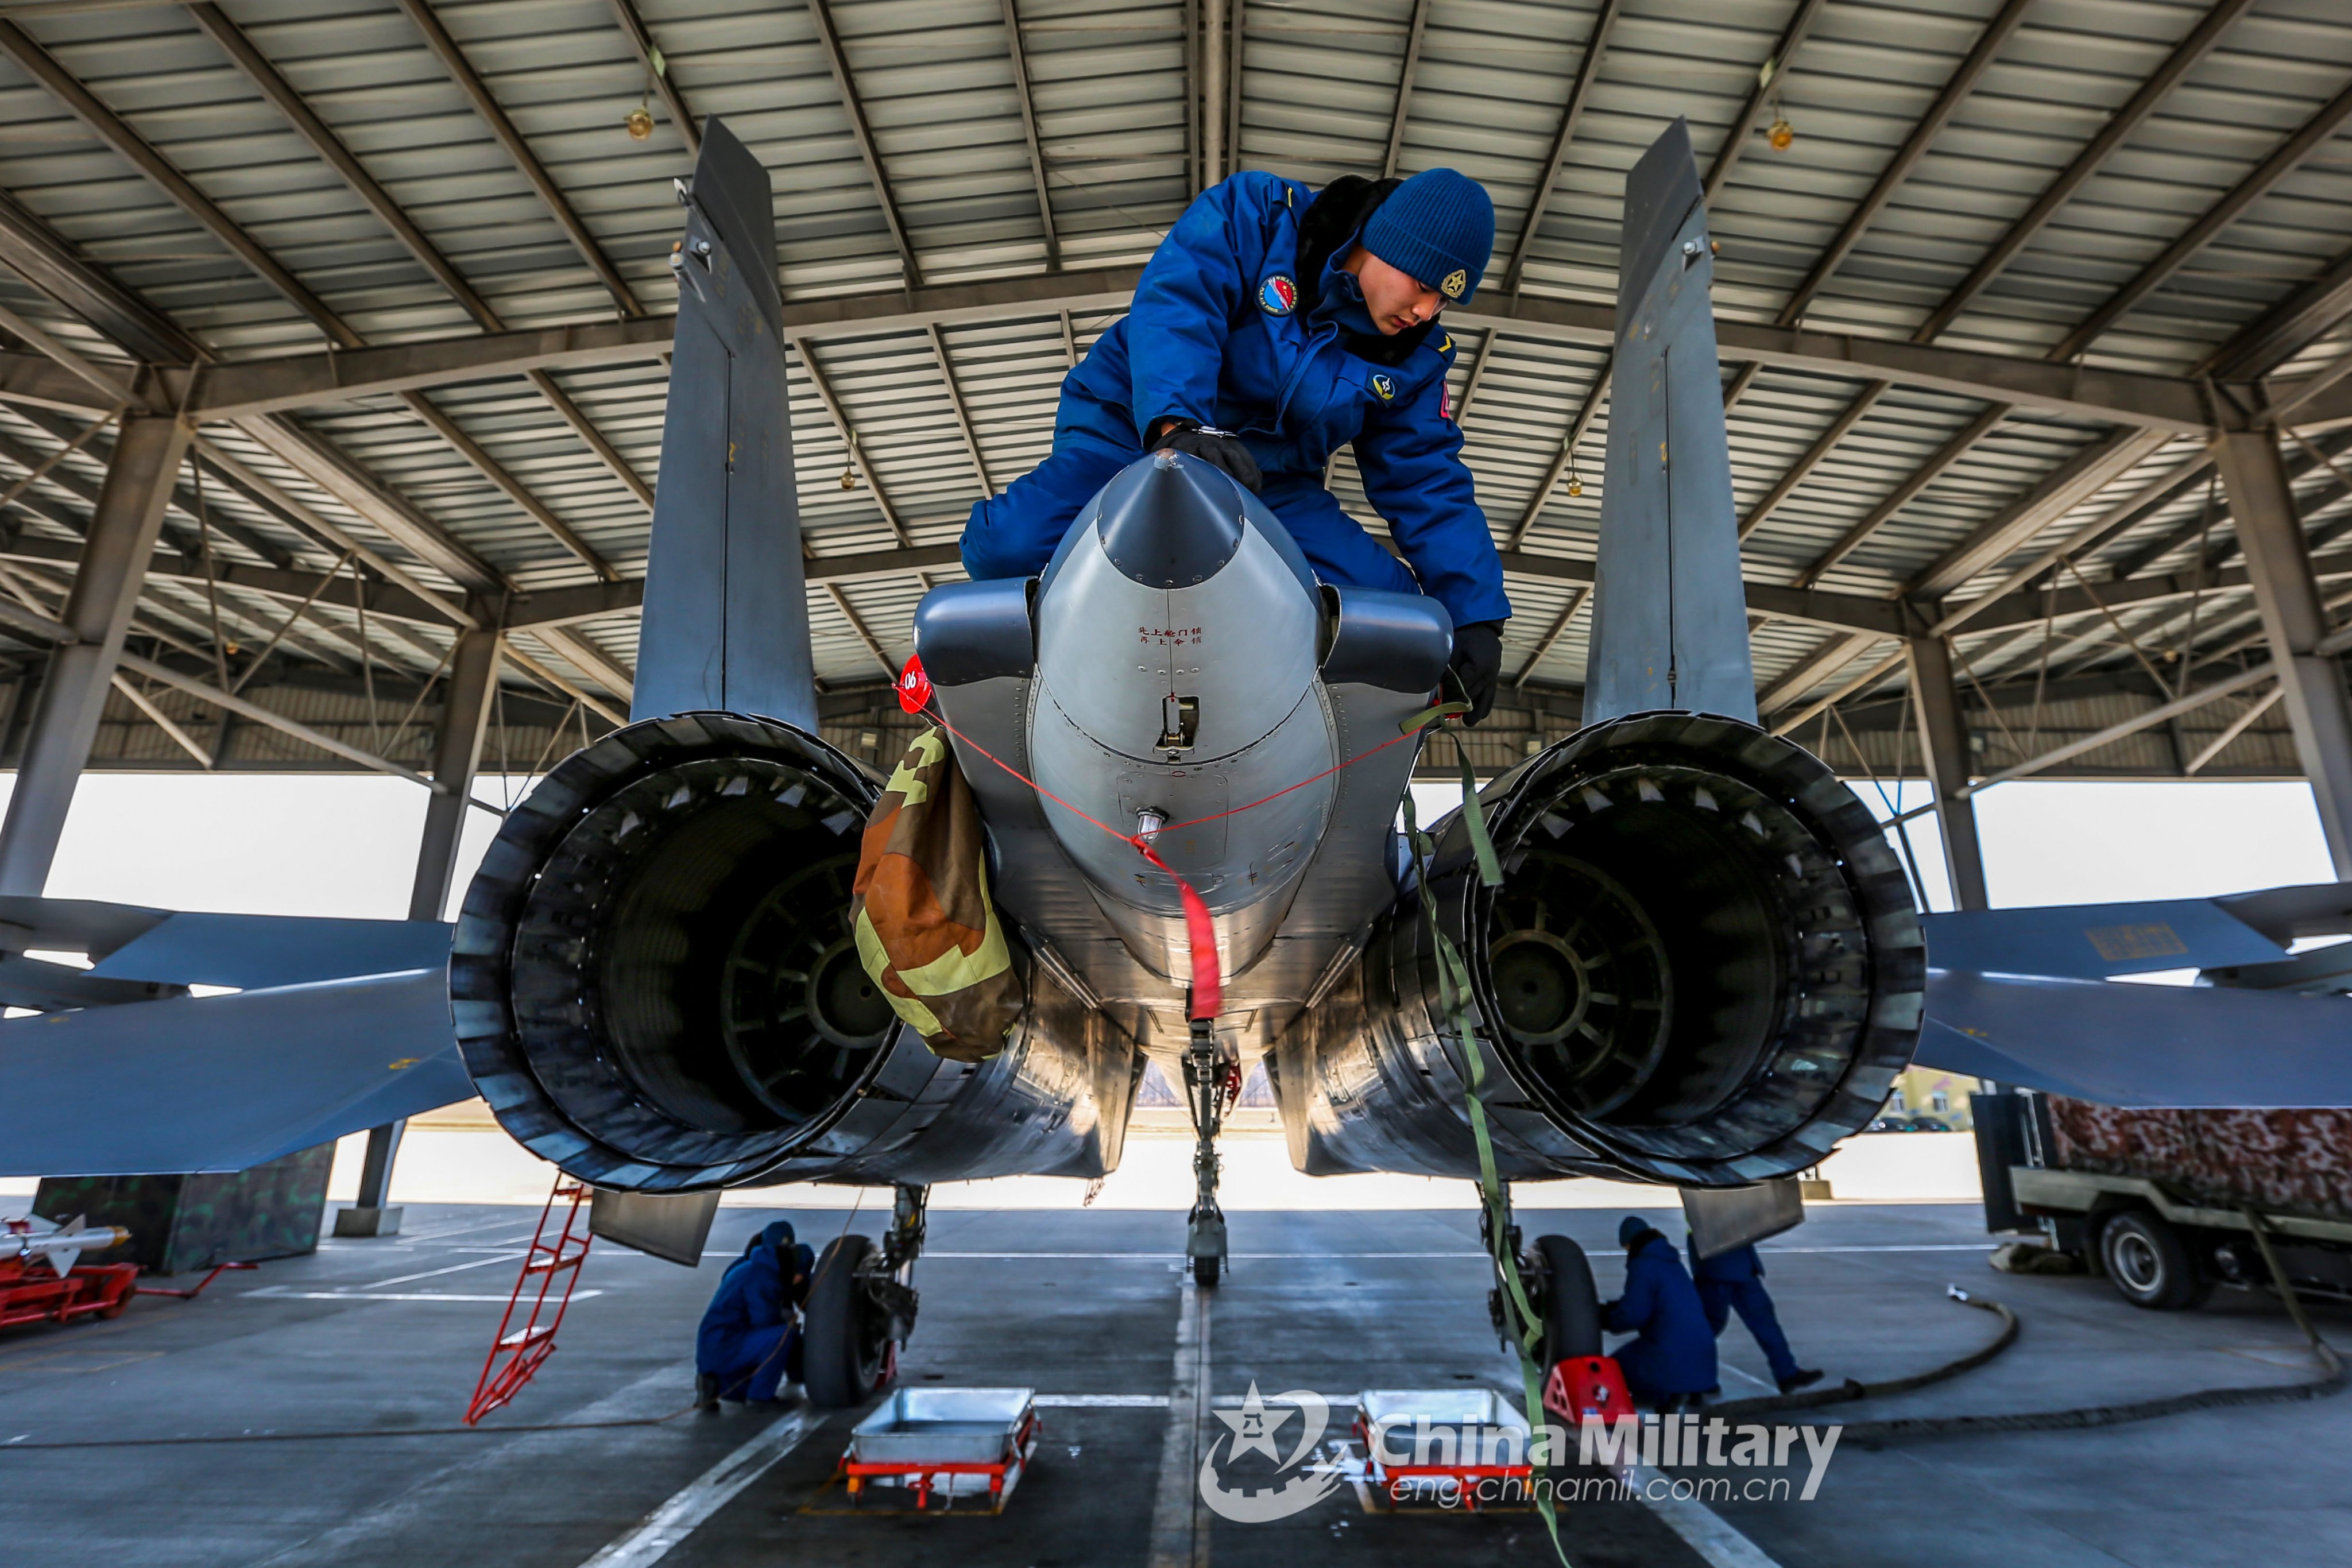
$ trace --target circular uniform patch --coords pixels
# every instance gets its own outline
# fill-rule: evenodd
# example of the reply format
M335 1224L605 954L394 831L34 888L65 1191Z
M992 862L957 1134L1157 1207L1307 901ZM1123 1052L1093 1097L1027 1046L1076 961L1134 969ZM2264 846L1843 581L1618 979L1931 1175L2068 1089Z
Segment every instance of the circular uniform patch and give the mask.
M1287 275L1276 274L1269 277L1262 283L1258 292L1258 301L1263 310L1273 316L1286 316L1295 308L1297 294L1295 281Z
M1370 379L1370 385L1377 394L1385 402L1393 400L1396 392L1396 386L1391 377L1384 373L1374 373Z

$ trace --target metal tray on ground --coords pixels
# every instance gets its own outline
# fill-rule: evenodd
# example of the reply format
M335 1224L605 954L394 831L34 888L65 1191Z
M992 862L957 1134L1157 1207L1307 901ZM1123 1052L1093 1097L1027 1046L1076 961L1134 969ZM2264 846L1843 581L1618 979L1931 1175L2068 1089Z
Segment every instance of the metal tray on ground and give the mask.
M1402 1421L1408 1433L1415 1420L1424 1418L1433 1425L1460 1427L1499 1427L1516 1429L1524 1437L1529 1430L1526 1418L1495 1390L1472 1387L1444 1389L1405 1390L1364 1390L1357 1397L1366 1430L1373 1429L1381 1420Z
M1034 1390L1027 1388L908 1388L898 1390L852 1429L849 1458L856 1462L897 1464L949 1463L992 1464L1002 1461L1034 1407Z

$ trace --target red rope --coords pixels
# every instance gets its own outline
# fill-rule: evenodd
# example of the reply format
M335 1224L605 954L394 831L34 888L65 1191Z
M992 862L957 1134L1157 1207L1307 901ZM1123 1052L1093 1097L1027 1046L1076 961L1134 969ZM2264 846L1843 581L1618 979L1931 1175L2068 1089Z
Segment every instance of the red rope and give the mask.
M1176 883L1186 922L1192 975L1189 1017L1194 1019L1213 1019L1222 1009L1222 975L1215 945L1213 920L1205 904L1189 881L1167 863L1142 835L1124 833L1066 800L956 729L932 702L935 693L917 657L909 659L897 684L904 711L928 717L958 740L1041 796L1137 850L1149 863L1170 876ZM1163 833L1247 812L1344 769L1417 735L1424 725L1416 725L1379 746L1243 806L1164 826L1156 832ZM1432 709L1429 717L1442 716L1441 710Z

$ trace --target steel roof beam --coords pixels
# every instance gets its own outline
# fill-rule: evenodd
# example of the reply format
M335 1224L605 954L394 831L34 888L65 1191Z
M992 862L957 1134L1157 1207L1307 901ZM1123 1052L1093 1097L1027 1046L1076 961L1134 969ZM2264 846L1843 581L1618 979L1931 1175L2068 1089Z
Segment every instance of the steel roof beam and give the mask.
M88 267L49 226L5 193L0 192L0 262L137 358L151 362L196 358L194 342L173 323L108 277Z
M0 47L88 128L319 328L331 341L346 348L359 346L362 340L323 301L130 126L53 58L36 40L12 23L0 18Z
M1574 467L1578 450L1608 395L1614 359L1603 363L1592 387L1588 391L1554 459L1510 534L1506 549L1516 550L1525 542L1563 476ZM1485 367L1482 354L1480 369Z
M2178 271L2250 207L2298 169L2310 155L2352 119L2352 87L2344 89L2133 277L2115 292L2049 352L2051 361L2069 361L2087 349L2115 323L2171 279Z
M928 337L952 413L983 495L993 497L999 490L989 473L980 444L975 426L961 394L942 334L934 323L927 329Z
M1568 603L1534 650L1512 684L1515 690L1524 687L1535 669L1548 657L1590 600L1593 589L1588 585L1573 590Z
M1811 587L1875 534L1902 509L1969 452L2014 412L2013 404L1997 403L1989 407L1912 472L1893 491L1795 579L1795 587Z
M1395 176L1409 114L1415 77L1432 0L1413 0L1392 115L1381 168L1381 179Z
M2253 0L2220 0L2141 87L1937 307L1914 334L1914 342L1932 342L2016 257L2058 212L2141 125L2187 74L2210 52L2231 24L2250 6Z
M910 288L923 284L921 269L880 160L878 149L826 0L807 0L807 7L837 88L855 142L864 162L889 235L901 259L906 285ZM424 0L402 0L403 5L420 5Z
M1507 290L1517 289L1538 230L1605 58L1612 32L1622 9L1622 0L1601 0L1539 181L1531 198L1519 236L1500 280Z
M425 0L394 0L471 105L625 316L643 315L643 307L548 172Z
M2022 21L2035 0L2006 0L1946 85L1781 309L1778 319L1781 325L1793 325L1838 269L1957 112Z
M902 545L911 544L911 537L881 484L843 406L839 402L806 342L788 339L846 451L848 460L861 476L882 517ZM972 455L977 465L976 446Z
M1772 52L1759 70L1758 82L1712 162L1703 185L1703 199L1710 204L1737 165L1768 104L1777 100L1774 83L1785 76L1792 60L1824 6L1825 0L1801 0Z
M1023 122L1028 159L1034 184L1045 244L1047 270L1058 272L1061 267L1060 244L1052 209L1043 152L1015 0L1001 0L1008 43L1008 54L1013 73L1015 93Z
M2352 252L2347 252L2318 277L2306 283L2210 356L2200 367L2200 372L2221 375L2260 375L2296 356L2352 313Z
M609 0L618 26L651 77L655 92L660 97L669 113L670 120L690 155L698 156L701 143L699 126L667 72L667 61L631 0Z
M1889 382L2079 418L2201 435L2210 430L2213 413L2196 381L1748 322L1720 320L1717 338L1723 356L1804 373ZM187 406L210 417L238 417L518 372L653 360L665 350L674 331L674 318L661 317L426 341L161 371L161 397L177 405L187 373L198 378ZM1127 305L1139 268L1116 268L791 303L783 310L788 338L817 341L1047 315L1062 309L1116 309ZM1497 292L1449 313L1463 327L1583 348L1607 349L1612 343L1613 311L1605 306Z
M102 140L306 316L340 348L357 349L365 340L131 127L18 28L0 19L0 48L10 55ZM415 413L558 539L603 576L611 570L548 508L419 394L408 391L401 395ZM268 422L247 419L240 422L257 438L291 449L311 446L314 439ZM406 522L412 532L440 534L443 553L471 554L444 531L410 508ZM320 134L331 144L334 140L320 124ZM265 424L274 431L272 437L262 434ZM225 417L209 412L199 418ZM185 407L184 400L166 406Z
M1738 538L1745 541L1836 447L1892 385L1889 382L1879 381L1866 383L1858 396L1850 403L1738 525Z
M350 188L411 254L486 331L503 331L505 322L250 39L212 0L197 0L185 7L189 15L292 127L298 135ZM555 537L604 575L609 571L569 528L437 413L411 402L411 407ZM651 492L583 414L542 371L527 373L547 402L645 506L651 507ZM625 10L627 0L614 0Z

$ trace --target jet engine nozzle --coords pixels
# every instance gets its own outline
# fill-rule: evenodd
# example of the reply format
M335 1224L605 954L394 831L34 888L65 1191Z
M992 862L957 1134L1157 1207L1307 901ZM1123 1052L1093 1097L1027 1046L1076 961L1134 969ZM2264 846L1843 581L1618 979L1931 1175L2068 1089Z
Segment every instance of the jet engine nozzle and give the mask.
M1845 785L1801 747L1732 718L1676 712L1635 715L1582 731L1497 779L1482 796L1504 876L1499 888L1482 885L1465 824L1444 822L1425 898L1471 969L1479 1036L1515 1091L1489 1103L1500 1159L1517 1175L1610 1171L1686 1186L1738 1186L1807 1169L1874 1117L1915 1046L1926 996L1925 950L1909 886L1880 826ZM1412 1056L1420 1081L1459 1084L1469 1076L1442 1009L1432 939L1420 906L1409 898L1365 955L1366 1051ZM1295 1152L1329 1170L1352 1168L1344 1084L1361 1074L1332 1019L1276 1055ZM1432 1168L1464 1164L1470 1149L1455 1124L1421 1157Z
M565 759L509 816L467 894L449 973L455 1022L467 1071L508 1133L565 1172L607 1188L664 1192L812 1178L881 1185L1020 1172L1097 1176L1117 1165L1137 1064L1133 1043L1043 968L1029 972L1029 1008L1000 1052L980 1064L938 1058L896 1015L860 964L849 913L863 831L880 784L823 740L776 720L696 711L627 726Z

